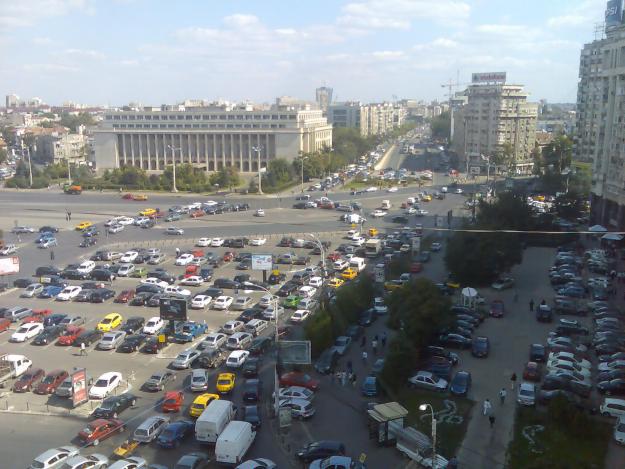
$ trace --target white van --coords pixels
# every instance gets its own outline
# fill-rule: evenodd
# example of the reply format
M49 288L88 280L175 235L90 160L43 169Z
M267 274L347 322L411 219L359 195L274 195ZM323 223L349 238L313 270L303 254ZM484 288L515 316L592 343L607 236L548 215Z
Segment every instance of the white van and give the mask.
M388 200L383 200L381 205L381 209L384 210L389 210L391 207L391 202Z
M134 440L144 443L148 443L155 440L169 423L171 418L163 416L151 416L138 426L133 435Z
M245 326L246 331L253 335L253 336L257 336L264 330L268 327L268 322L264 320L260 319L253 319L248 322Z
M317 300L313 298L302 298L298 304L296 309L301 309L312 310L317 304Z
M97 264L93 261L89 260L81 263L78 268L77 267L78 272L88 274L92 272L95 268Z
M349 261L349 267L350 267L358 272L362 272L365 268L366 266L366 262L364 258L358 257L352 257Z
M238 350L247 348L251 343L254 336L249 332L236 332L228 338L227 342L226 347L231 350Z
M244 459L245 455L254 441L256 433L252 428L251 424L247 422L234 420L230 422L219 436L216 443L215 450L216 462L224 464L240 464Z
M196 421L195 428L195 435L197 440L204 443L213 443L217 442L219 436L227 425L232 421L235 415L235 408L232 402L227 400L220 399L211 401Z

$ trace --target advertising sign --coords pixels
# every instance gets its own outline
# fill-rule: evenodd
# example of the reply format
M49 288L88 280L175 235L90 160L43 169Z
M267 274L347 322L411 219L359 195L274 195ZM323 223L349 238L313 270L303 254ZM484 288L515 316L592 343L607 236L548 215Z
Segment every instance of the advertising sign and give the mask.
M485 83L502 84L506 82L506 72L489 72L485 73L472 73L472 83L476 84L481 83Z
M19 257L14 256L0 259L0 275L8 275L12 274L19 273L20 268L20 264Z
M295 341L289 341L281 340L276 342L280 363L284 364L307 365L311 364L311 345L310 341L303 340Z
M187 300L178 298L161 298L159 303L160 309L160 315L161 319L166 320L187 321Z
M384 283L385 281L385 268L384 264L379 264L375 266L374 270L375 282L380 283Z
M471 166L469 170L469 173L473 175L480 175L481 172L481 168L478 166Z
M76 369L71 376L72 380L72 399L73 407L77 407L88 400L87 382L86 375L86 369Z
M608 0L605 13L605 23L606 29L609 28L620 25L622 20L622 8L623 0Z
M268 271L272 270L273 264L273 259L271 254L252 254L251 264L252 270Z

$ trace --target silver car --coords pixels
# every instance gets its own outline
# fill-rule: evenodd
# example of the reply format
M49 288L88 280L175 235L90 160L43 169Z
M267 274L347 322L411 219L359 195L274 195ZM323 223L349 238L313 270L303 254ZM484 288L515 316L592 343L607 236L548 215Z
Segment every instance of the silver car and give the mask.
M97 344L96 348L100 350L112 350L116 348L122 343L126 335L126 331L113 331L105 333Z
M20 295L20 297L25 298L32 298L34 297L43 291L44 286L42 284L38 283L34 283L29 285L28 285Z
M81 469L85 468L94 469L104 469L108 467L109 463L109 459L104 455L97 453L95 453L88 456L81 455L77 455L67 460L63 466L62 465L63 469Z
M199 368L193 370L191 376L191 382L190 387L191 391L196 392L208 391L208 372L203 369Z
M29 467L29 469L58 469L69 459L79 454L79 449L74 446L64 446L51 449L46 451L35 458Z
M171 363L171 367L178 369L186 369L190 367L192 362L196 360L200 356L201 352L197 350L185 350L178 355Z

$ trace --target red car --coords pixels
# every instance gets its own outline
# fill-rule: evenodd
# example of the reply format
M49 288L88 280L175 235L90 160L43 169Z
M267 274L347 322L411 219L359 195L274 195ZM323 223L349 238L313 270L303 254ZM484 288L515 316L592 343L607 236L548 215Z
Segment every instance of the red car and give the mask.
M539 364L531 361L526 364L523 374L523 379L528 381L539 382L541 379L541 370Z
M50 394L54 393L58 386L69 376L68 372L61 370L55 370L48 373L34 390L35 393L40 394Z
M132 200L134 196L130 193L127 193L122 196L122 199L131 200Z
M319 381L312 378L307 374L300 372L289 372L281 376L279 382L281 387L298 386L304 387L313 391L317 391L319 388Z
M225 262L229 262L233 261L234 257L235 257L235 253L231 251L228 251L224 253L223 257L223 261Z
M27 317L23 319L22 324L30 323L35 322L43 322L44 318L52 313L52 310L48 309L37 309L32 311L32 315Z
M412 273L418 273L422 271L423 269L423 265L419 262L414 262L411 264L410 271Z
M116 432L122 433L125 428L123 421L116 419L96 419L88 424L84 429L79 432L77 438L84 445L92 445L97 446L101 441L106 439L113 435Z
M22 374L14 384L13 388L13 392L25 392L29 391L38 386L41 381L45 375L45 370L38 368L30 368L23 374Z
M171 412L179 412L183 404L184 400L184 393L181 391L170 391L165 393L162 405L162 410L164 413Z
M56 345L64 346L68 346L73 345L77 338L84 332L84 328L76 326L68 326L64 333L57 339Z
M11 321L8 319L4 318L0 318L0 332L4 332L4 331L8 330L11 325Z
M329 254L328 253L327 259L332 261L333 262L337 261L337 260L341 259L341 255L340 253L335 251Z
M493 300L490 306L490 316L497 318L499 318L503 317L505 310L504 302L501 300Z
M115 298L114 302L119 303L127 303L134 298L135 294L135 290L124 290Z
M197 218L205 216L205 212L202 210L195 210L190 213L190 217L193 218Z

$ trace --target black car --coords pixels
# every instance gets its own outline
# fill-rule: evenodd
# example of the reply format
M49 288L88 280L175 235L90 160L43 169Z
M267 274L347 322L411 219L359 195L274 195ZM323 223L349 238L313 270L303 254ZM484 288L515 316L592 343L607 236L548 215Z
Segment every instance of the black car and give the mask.
M13 283L14 287L19 288L25 288L29 286L29 285L33 283L33 280L30 278L18 278L20 279L16 279Z
M258 376L259 371L261 362L258 357L249 357L245 362L242 367L242 372L245 378L254 378Z
M39 277L53 275L58 275L62 270L55 266L41 266L36 269L35 273L35 277Z
M233 279L234 281L240 284L242 284L251 280L251 275L249 274L238 274L233 277Z
M51 226L43 226L37 231L40 233L56 233L60 230L58 228Z
M327 440L311 442L296 453L297 457L307 464L318 459L324 459L333 456L345 454L345 445L339 441Z
M90 330L86 331L79 335L74 344L76 346L80 346L81 342L88 346L100 340L103 334L102 332L94 329L95 330Z
M145 318L138 316L132 316L127 319L120 329L124 331L129 335L134 334L142 330L145 323Z
M158 269L147 273L147 277L149 277L158 278L159 280L164 281L171 285L175 283L176 279L176 277L166 271Z
M375 312L370 309L363 311L360 315L358 319L358 323L360 326L367 327L371 326L375 319L376 319L376 315L373 313Z
M92 280L103 281L111 282L112 281L117 277L114 273L107 269L99 268L100 269L95 269L90 273L90 277Z
M93 290L89 289L84 289L84 288L72 299L76 302L90 302L91 300L91 296L93 292Z
M530 347L529 357L529 361L541 363L545 362L547 358L547 352L545 346L541 344L531 344Z
M589 331L586 327L575 325L565 325L561 324L556 327L556 331L557 335L562 336L585 335L589 335Z
M291 281L287 281L276 293L276 295L282 297L286 297L298 290L299 286L295 283Z
M239 315L238 320L240 320L244 322L248 322L252 319L254 319L259 318L262 312L262 309L258 308L249 308L245 310Z
M329 348L322 352L317 360L314 365L315 370L320 373L324 374L328 374L333 372L339 358L339 354L337 350L333 348Z
M163 298L167 298L168 296L167 294L161 293L157 293L153 295L152 295L146 303L145 306L152 307L159 307L160 305L160 300Z
M621 378L619 379L615 379L608 381L602 381L597 383L597 389L599 393L609 395L609 396L616 395L622 396L625 395L625 379Z
M142 292L137 294L127 303L131 306L145 306L151 297L155 295L154 293L148 292Z
M438 341L441 345L446 346L464 349L470 348L472 344L472 341L460 334L451 333L439 336Z
M45 327L43 331L36 336L30 344L37 345L47 345L53 342L62 334L65 329L63 326L57 325L52 325L48 327Z
M220 365L224 363L226 358L221 351L213 349L207 349L202 351L202 352L195 362L198 367L206 369L219 367Z
M102 303L107 300L113 298L115 295L115 291L109 289L103 288L98 288L100 289L93 290L90 297L90 303Z
M76 269L65 269L60 273L60 277L64 279L75 280L85 280L89 279L89 274L82 272L81 272Z
M57 325L67 317L67 314L58 313L54 313L50 315L45 317L43 323L45 328L46 327L56 325Z
M119 414L128 408L133 407L136 403L137 397L129 393L123 393L116 396L111 396L104 399L99 406L92 412L91 417L98 419L99 418L111 419L112 418L117 418Z
M154 294L157 293L161 293L163 289L159 286L157 285L146 284L142 284L135 289L136 294L146 292Z
M251 424L254 430L256 430L260 427L262 422L261 417L259 406L255 405L247 405L242 408L242 420Z
M141 349L143 353L155 354L169 345L168 341L161 342L158 337L153 336L149 337L142 349Z
M130 353L138 351L141 347L146 341L148 337L143 334L135 334L126 337L122 343L118 346L117 351L124 353Z
M95 237L86 237L79 243L79 247L86 248L84 247L89 247L93 246L97 244L97 238Z
M615 369L610 371L600 372L597 376L596 381L598 382L615 380L616 379L625 379L625 369Z
M425 358L441 357L446 359L455 365L458 363L459 359L458 355L456 353L449 351L442 347L434 346L426 346L422 351L422 357Z
M261 355L271 347L273 342L272 339L266 336L258 337L254 338L251 344L248 349L251 355L256 356Z
M258 379L247 379L243 386L243 401L248 402L258 402L261 400L262 386L262 382Z
M224 295L223 289L211 287L206 289L201 293L204 295L209 296L213 298L216 298Z
M407 224L408 222L408 218L405 216L394 216L391 221L394 223Z
M472 348L471 352L474 357L483 358L488 357L489 352L490 348L490 343L487 337L478 336L473 338L472 343Z
M237 282L233 280L225 278L219 278L214 281L213 286L214 288L227 289L239 289L241 285Z
M202 268L199 273L198 275L206 282L211 280L213 275L213 269L207 268Z

